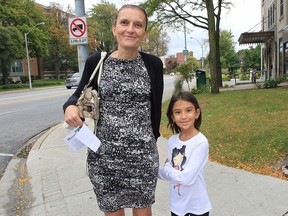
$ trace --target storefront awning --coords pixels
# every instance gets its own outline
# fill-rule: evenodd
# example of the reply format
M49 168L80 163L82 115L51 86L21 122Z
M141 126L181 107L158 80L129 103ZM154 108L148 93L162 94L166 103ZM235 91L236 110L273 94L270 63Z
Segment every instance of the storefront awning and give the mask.
M253 44L258 43L256 44L264 43L270 39L272 39L273 41L274 35L274 31L268 31L264 32L255 32L251 33L247 32L242 33L239 38L238 41L240 45L243 44Z

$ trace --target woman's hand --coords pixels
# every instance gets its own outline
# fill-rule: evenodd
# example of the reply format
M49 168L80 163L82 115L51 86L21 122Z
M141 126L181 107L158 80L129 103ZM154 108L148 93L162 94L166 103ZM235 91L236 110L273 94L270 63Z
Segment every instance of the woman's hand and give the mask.
M73 105L69 105L66 109L65 111L64 118L65 122L69 125L75 128L79 126L82 126L83 125L83 121L81 119L79 115L79 112L77 106Z

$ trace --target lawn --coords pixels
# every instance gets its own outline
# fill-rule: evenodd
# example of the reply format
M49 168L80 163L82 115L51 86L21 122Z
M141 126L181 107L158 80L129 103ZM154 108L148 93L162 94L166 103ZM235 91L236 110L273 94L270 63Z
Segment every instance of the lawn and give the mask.
M220 92L222 93L214 95L210 94L197 94L196 96L202 109L202 124L200 130L208 138L210 146L210 160L218 163L252 172L268 175L287 180L288 179L282 176L281 168L283 160L288 157L288 88L276 88L274 89L264 89ZM161 125L161 133L163 137L167 138L172 134L166 126L167 122L166 113L168 102L167 100L162 106L163 115Z
M64 86L65 82L66 81L62 79L56 80L58 79L41 79L37 80L33 80L32 83L32 87L35 88L51 86ZM0 92L3 91L16 90L25 89L29 89L29 83L18 83L14 84L0 85Z

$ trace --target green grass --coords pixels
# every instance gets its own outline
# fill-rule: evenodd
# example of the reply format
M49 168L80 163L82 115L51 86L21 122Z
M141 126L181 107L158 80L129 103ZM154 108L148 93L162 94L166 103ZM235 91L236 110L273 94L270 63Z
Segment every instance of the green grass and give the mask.
M64 86L65 82L66 81L62 79L56 80L58 79L41 79L37 80L33 80L32 83L32 87L35 88L51 86ZM0 85L0 92L3 91L16 90L25 89L29 89L29 83L16 83L18 84L14 84Z
M276 166L288 156L288 89L275 89L248 90L242 91L226 91L216 95L208 94L197 94L196 96L202 109L202 120L201 131L208 138L210 146L210 160L229 166L243 169L272 176L279 177L279 167ZM172 133L166 128L167 122L166 113L168 101L163 104L163 113L161 125L161 134L167 139Z

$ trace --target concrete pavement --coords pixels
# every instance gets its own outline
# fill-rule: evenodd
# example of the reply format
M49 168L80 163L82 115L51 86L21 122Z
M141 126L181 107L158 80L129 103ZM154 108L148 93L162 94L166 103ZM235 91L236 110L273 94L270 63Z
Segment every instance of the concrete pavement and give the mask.
M89 216L99 216L104 215L98 209L92 186L86 173L85 161L86 157L86 150L84 149L77 153L73 152L63 141L64 138L69 132L66 127L62 123L53 127L40 137L33 146L26 161L22 159L13 159L8 165L7 170L0 183L0 215L5 215L53 216L57 215L62 216L78 216L82 215ZM288 215L288 182L283 180L267 176L250 173L242 170L226 167L217 163L208 162L206 169L206 179L209 195L213 208L210 214L212 216L281 216ZM168 182L159 180L156 193L156 202L153 206L153 216L166 216L170 215L169 206L169 199ZM167 140L160 136L158 143L160 158L161 165L166 158L167 146ZM255 84L245 84L246 88L255 88ZM16 198L11 195L16 191L18 194ZM127 216L131 216L131 210L127 210ZM236 87L229 89L237 90Z

